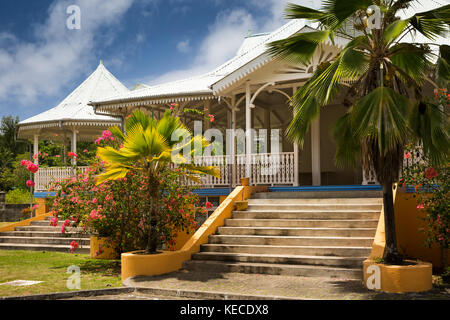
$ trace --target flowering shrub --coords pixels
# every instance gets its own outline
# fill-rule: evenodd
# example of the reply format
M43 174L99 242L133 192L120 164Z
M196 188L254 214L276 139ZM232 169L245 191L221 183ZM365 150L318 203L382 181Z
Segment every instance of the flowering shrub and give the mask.
M415 193L413 196L417 201L417 209L422 210L426 210L426 218L425 216L426 227L421 230L427 234L426 244L430 247L434 244L438 244L442 250L444 266L446 259L445 254L450 245L450 182L450 178L449 173L450 163L439 168L429 166L429 161L421 156L421 151L419 147L414 148L410 147L405 154L404 158L409 160L409 165L404 168L402 178L399 185L404 186L414 187Z
M149 183L146 176L139 170L131 170L126 177L116 180L107 181L97 185L96 177L102 169L103 163L97 161L84 173L79 172L75 177L54 183L49 190L58 192L51 206L52 213L55 217L49 222L56 227L58 219L65 220L60 232L65 233L67 227L78 227L88 233L109 238L119 254L123 252L145 249L149 225ZM206 213L206 208L199 206L199 199L197 195L191 192L189 188L178 185L178 175L168 170L161 176L162 194L158 205L160 214L157 218L157 228L160 235L160 244L164 243L169 250L173 250L178 232L182 231L191 232L198 228L195 218ZM100 140L96 139L96 144L101 146L108 145L120 146L120 141L105 131Z

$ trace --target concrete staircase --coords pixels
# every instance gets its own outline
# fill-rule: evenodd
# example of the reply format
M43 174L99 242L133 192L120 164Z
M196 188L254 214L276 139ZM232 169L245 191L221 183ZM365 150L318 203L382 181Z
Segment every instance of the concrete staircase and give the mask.
M362 262L369 256L382 206L381 192L356 191L340 192L285 192L259 193L249 200L249 208L245 211L234 211L231 219L227 219L223 227L219 227L217 233L209 237L209 243L201 246L200 252L192 256L192 260L185 262L184 267L189 270L200 271L255 273L281 275L334 277L352 279L362 279Z
M47 251L70 252L70 244L74 239L79 245L75 252L87 254L90 252L90 236L85 234L80 233L81 230L73 228L66 228L66 234L61 234L61 227L63 222L58 222L58 226L54 227L49 225L51 217L46 217L46 219L41 221L31 221L30 226L16 227L14 232L4 232L0 233L0 250L24 250Z

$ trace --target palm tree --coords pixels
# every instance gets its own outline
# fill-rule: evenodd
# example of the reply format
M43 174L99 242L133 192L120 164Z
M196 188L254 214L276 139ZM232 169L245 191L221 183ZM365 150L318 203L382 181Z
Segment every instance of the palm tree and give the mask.
M198 166L191 164L188 158L193 155L197 146L206 147L209 143L201 137L193 137L177 116L173 117L168 110L159 121L139 110L136 110L126 122L125 127L125 135L117 126L110 129L114 136L122 140L122 146L119 150L112 147L98 148L97 154L100 159L106 162L105 171L97 177L97 184L110 180L124 178L132 170L139 170L145 175L148 182L149 202L149 231L147 239L146 253L156 253L160 239L158 235L157 227L159 216L158 202L164 190L160 190L162 173L168 170L177 170L180 175L199 182L198 175L205 174L219 177L218 168L205 166ZM187 154L181 154L189 146ZM181 137L174 140L172 136Z
M402 264L402 257L398 251L396 240L393 199L393 188L399 177L405 144L412 142L421 144L426 155L436 164L448 161L450 147L448 118L443 107L432 103L423 93L424 85L448 88L450 73L450 46L431 43L405 42L411 34L420 34L432 42L439 36L446 36L449 30L450 14L450 5L418 13L406 19L397 18L399 11L411 7L416 0L325 0L320 10L293 4L287 5L286 14L287 19L305 19L317 23L319 27L270 44L268 51L274 56L306 64L329 40L333 43L336 36L346 39L346 44L338 54L317 66L311 78L292 97L294 117L287 130L288 137L302 145L312 120L320 114L320 108L343 95L342 103L349 108L347 113L335 123L334 136L337 142L335 161L338 166L355 166L360 155L365 169L372 167L383 190L386 247L384 257L385 263ZM374 28L367 27L375 16L371 15L369 6L377 6L383 14L380 23Z

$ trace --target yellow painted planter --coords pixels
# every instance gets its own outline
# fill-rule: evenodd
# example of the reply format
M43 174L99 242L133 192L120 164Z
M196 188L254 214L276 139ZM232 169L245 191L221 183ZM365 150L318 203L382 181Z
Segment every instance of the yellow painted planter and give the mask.
M374 260L368 259L363 262L364 284L368 289L392 293L421 292L432 289L432 264L427 262L417 261L407 261L415 264L411 265L400 266L392 265L387 265L375 262Z
M91 236L90 239L90 257L96 259L104 259L108 260L117 259L118 257L113 244L109 243L109 238L105 238L101 237Z

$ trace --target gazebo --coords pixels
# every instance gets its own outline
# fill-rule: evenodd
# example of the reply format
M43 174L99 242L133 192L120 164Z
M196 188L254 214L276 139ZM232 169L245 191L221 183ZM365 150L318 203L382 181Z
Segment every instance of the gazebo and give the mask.
M72 152L77 153L77 141L92 141L101 134L102 131L112 126L121 126L122 118L108 115L104 115L94 111L92 107L87 104L91 101L97 100L116 95L128 93L129 91L123 84L108 71L101 61L95 71L57 106L44 112L23 121L18 124L18 138L25 140L33 140L33 150L34 154L39 153L39 140L45 140L62 141L64 145L70 141ZM45 168L45 174L41 169L36 178L36 190L45 190L45 185L46 181L41 181L40 176L47 177L59 178L67 175L67 173L61 172L69 168ZM76 166L76 158L72 158L72 164ZM34 163L38 163L38 158L36 158ZM46 172L50 170L55 172Z

